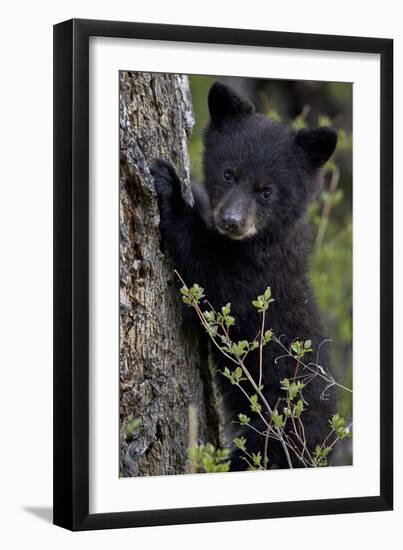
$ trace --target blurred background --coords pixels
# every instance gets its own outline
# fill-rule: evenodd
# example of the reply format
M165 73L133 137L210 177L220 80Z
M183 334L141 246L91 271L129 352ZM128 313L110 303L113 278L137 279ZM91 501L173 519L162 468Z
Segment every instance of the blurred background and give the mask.
M330 125L338 131L338 145L335 153L324 168L324 177L322 190L310 209L309 215L313 230L311 269L311 278L329 337L332 341L331 345L333 358L332 374L338 382L352 389L352 84L335 82L269 80L235 77L189 76L196 122L189 144L192 180L196 182L202 182L203 129L208 121L207 95L212 82L218 80L232 87L255 104L257 110L272 118L292 125L296 128ZM340 401L340 411L348 420L352 420L352 398L349 392L341 391L339 395ZM351 453L351 449L344 448L339 451L345 455Z

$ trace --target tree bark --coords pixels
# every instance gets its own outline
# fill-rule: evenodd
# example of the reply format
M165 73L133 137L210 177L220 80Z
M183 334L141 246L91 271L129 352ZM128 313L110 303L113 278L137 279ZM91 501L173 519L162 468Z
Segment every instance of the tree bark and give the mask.
M145 73L121 72L120 77L120 450L121 476L178 474L190 471L187 456L188 447L200 441L219 444L219 425L205 351L199 339L194 335L184 334L181 322L179 294L174 279L174 265L160 250L159 215L157 199L150 174L150 163L157 157L169 158L182 177L184 198L192 203L189 179L187 139L194 122L188 81L186 76Z

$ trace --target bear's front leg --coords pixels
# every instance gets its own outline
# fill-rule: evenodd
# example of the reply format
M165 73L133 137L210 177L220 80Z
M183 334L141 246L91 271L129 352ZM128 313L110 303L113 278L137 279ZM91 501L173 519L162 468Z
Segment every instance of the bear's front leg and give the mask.
M159 159L153 165L151 170L154 180L155 187L158 197L160 213L160 227L163 244L173 258L176 268L187 284L197 283L202 284L206 278L205 274L209 271L209 265L211 261L211 255L208 251L209 247L210 232L205 221L206 216L201 207L199 197L195 197L195 205L192 207L187 204L183 198L181 188L181 182L175 170L169 162Z
M151 173L153 177L155 187L158 197L161 216L161 225L163 226L170 222L175 222L179 216L184 215L188 207L183 198L181 190L181 182L173 166L168 161L161 159L157 159L151 167Z

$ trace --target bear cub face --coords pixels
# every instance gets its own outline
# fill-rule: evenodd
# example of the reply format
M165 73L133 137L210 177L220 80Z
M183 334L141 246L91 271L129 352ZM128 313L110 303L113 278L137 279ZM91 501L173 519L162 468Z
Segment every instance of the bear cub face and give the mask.
M205 133L204 171L205 179L204 184L211 204L213 225L218 232L233 240L241 240L269 233L274 239L285 226L293 224L304 215L317 186L319 169L328 159L336 147L337 133L328 127L296 131L290 127L273 121L262 114L256 113L253 105L239 96L234 90L217 82L210 89L208 101L210 116L210 121Z

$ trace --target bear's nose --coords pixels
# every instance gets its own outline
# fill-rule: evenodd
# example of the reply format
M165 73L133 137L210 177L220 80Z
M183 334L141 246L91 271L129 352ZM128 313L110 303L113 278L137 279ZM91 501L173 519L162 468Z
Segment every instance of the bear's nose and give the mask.
M238 230L240 226L241 218L240 214L234 211L228 211L223 214L221 222L223 227L226 231L234 231Z

